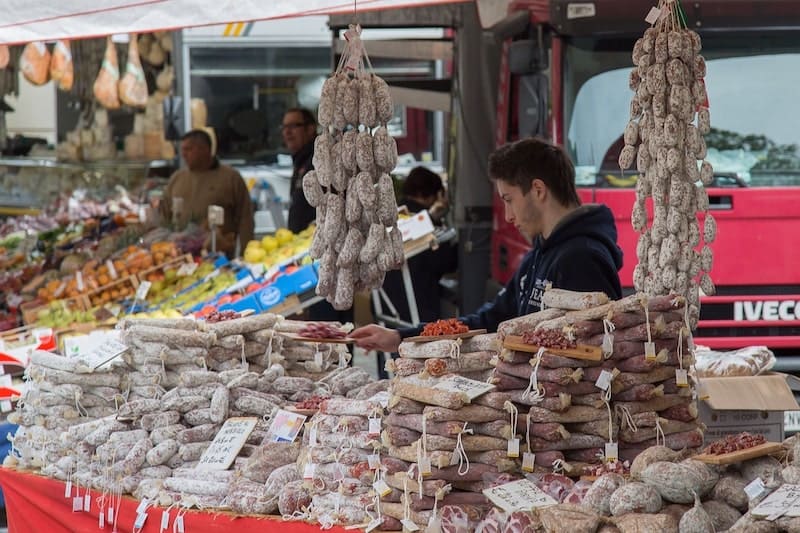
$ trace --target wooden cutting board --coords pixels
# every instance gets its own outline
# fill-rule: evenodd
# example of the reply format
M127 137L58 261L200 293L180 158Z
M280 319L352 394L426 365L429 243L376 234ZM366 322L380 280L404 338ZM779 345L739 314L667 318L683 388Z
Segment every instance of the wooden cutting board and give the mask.
M753 447L724 454L702 454L691 457L691 459L697 460L708 464L721 465L736 463L747 460L772 454L781 451L782 447L781 443L771 442L767 442Z
M293 334L281 334L288 338L297 341L304 342L326 344L324 343L333 344L351 344L356 342L356 340L351 338L346 337L342 338L318 338L304 337L299 335Z
M443 340L465 339L477 336L478 335L487 333L487 329L478 329L474 330L471 330L465 333L449 335L427 336L416 336L403 339L403 342L407 342L422 343Z
M553 354L576 359L595 361L601 361L603 356L601 347L578 344L575 348L564 349L546 348L547 352ZM503 347L510 350L537 354L539 350L539 346L528 344L524 342L522 336L506 336Z

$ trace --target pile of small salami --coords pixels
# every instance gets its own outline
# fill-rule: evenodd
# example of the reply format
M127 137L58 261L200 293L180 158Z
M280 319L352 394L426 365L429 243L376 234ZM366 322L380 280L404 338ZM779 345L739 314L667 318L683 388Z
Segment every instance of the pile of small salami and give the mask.
M368 69L368 60L360 39L360 27L351 26L347 33L347 44L336 72L323 84L318 112L318 122L325 129L315 140L313 162L314 170L306 174L303 180L304 194L310 205L317 208L317 225L310 251L312 258L320 260L319 277L316 292L327 299L337 309L347 309L352 306L354 291L380 288L386 271L398 268L404 261L402 236L397 227L397 207L392 179L389 174L397 163L397 149L395 141L388 133L387 124L395 112L387 83Z
M424 528L431 520L441 520L443 528L453 521L474 527L490 505L482 493L483 489L515 479L519 466L517 459L508 456L508 446L515 433L511 423L519 413L504 410L503 404L496 407L481 404L480 400L492 392L483 394L470 403L464 394L435 388L437 384L457 376L485 383L492 371L492 360L497 356L498 347L495 334L485 334L462 340L437 340L426 342L401 344L399 350L400 357L387 363L387 369L394 373L383 439L390 462L384 479L391 490L383 495L382 511L398 520L409 519Z
M703 136L710 131L710 119L705 85L706 63L700 52L702 45L698 33L688 29L681 16L680 3L663 0L658 3L662 14L635 44L632 55L635 68L631 71L630 88L635 92L631 105L631 119L624 132L625 146L618 157L621 169L630 168L635 163L640 174L636 188L637 197L632 214L633 227L640 235L637 247L638 264L634 271L635 288L649 295L673 293L685 296L692 307L691 318L693 325L699 313L699 289L708 295L714 294L715 288L709 274L713 263L713 253L709 245L716 239L717 227L714 217L708 212L709 202L705 187L713 184L714 174L711 164L706 159L706 143ZM646 201L652 197L654 208L652 226L648 228ZM703 246L698 250L702 237Z

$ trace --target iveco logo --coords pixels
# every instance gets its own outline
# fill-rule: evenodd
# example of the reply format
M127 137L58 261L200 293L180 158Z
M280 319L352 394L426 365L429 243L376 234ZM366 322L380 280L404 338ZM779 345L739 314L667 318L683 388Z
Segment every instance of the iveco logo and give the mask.
M740 301L734 302L734 320L743 321L771 320L776 321L783 320L787 321L800 319L800 302L790 300L780 301L771 300L773 301Z

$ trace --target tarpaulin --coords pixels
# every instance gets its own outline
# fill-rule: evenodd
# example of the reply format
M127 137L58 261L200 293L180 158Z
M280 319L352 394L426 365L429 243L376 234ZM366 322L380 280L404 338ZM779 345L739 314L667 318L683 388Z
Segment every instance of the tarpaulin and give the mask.
M72 487L70 499L65 497L66 483L37 475L0 467L0 481L5 497L9 533L94 533L113 530L113 526L107 523L102 531L99 527L99 493L90 490L90 512L73 512L73 499L78 489ZM246 517L225 513L205 511L188 511L183 517L185 533L228 533L234 531L238 533L318 533L321 527L301 522L286 522L277 517ZM116 513L116 530L120 533L133 532L137 508L140 502L129 497L123 497ZM146 511L148 517L140 533L159 533L163 508L151 507ZM173 508L170 514L170 522L166 531L172 532L177 510ZM334 533L345 533L345 528L335 527L326 531ZM85 494L85 489L80 489L81 496Z
M60 0L4 0L0 17L0 43L10 44L44 40L96 37L110 34L140 32L279 18L354 12L354 8L361 11L405 8L426 5L462 2L467 0L217 0Z

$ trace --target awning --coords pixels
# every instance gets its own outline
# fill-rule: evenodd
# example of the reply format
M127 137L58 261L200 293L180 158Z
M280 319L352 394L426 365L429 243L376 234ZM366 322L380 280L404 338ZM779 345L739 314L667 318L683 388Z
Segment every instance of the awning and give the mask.
M135 33L228 23L314 15L353 13L355 5L359 11L408 8L428 5L464 2L469 0L358 0L354 1L332 0L106 0L99 2L95 0L5 0L0 18L0 44L13 44L47 40L96 37L120 33Z

